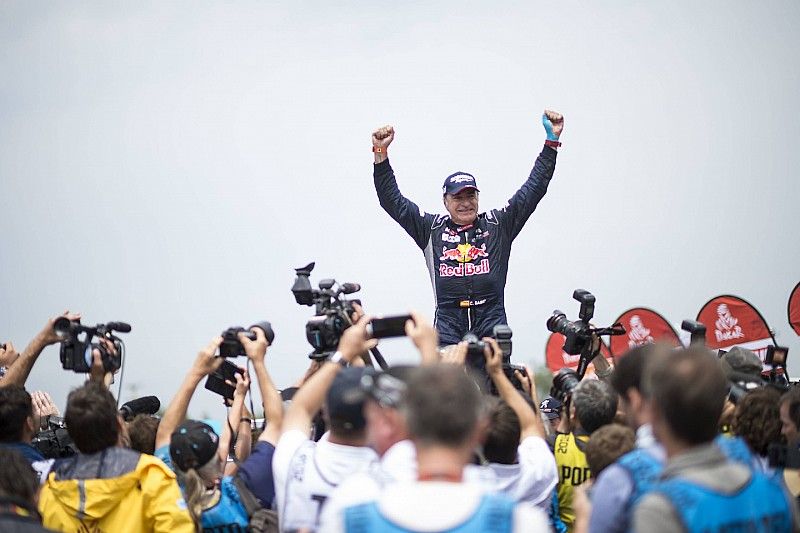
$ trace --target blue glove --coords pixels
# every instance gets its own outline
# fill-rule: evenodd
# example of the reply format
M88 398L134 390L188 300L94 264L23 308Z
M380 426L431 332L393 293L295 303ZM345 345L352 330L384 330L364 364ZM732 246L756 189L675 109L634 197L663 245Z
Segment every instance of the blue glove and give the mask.
M558 140L558 137L554 134L553 129L553 125L549 118L548 118L546 114L542 114L542 122L547 134L547 140L556 141Z

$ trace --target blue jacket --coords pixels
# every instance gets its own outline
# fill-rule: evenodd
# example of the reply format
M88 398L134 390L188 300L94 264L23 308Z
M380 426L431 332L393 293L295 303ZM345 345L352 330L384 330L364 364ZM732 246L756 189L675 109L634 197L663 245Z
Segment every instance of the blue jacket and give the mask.
M402 196L388 160L374 166L374 183L381 206L408 233L423 252L433 286L436 306L435 321L442 345L455 344L470 330L479 337L490 336L495 325L507 323L504 306L504 295L511 245L545 193L555 168L557 151L546 146L537 159L529 177L504 208L480 213L474 223L466 226L456 226L448 215L424 213L414 202Z

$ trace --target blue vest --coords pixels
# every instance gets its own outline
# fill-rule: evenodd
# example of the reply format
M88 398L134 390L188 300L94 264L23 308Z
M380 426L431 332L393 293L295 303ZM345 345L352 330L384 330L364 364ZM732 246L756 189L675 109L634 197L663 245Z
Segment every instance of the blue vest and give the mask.
M752 469L753 461L753 455L746 443L741 437L727 437L724 435L718 435L714 441L728 459L734 462L742 463Z
M442 533L507 533L512 531L513 521L514 502L504 497L496 495L484 495L481 500L475 512L464 522ZM371 502L344 509L345 533L408 533L412 531L404 528L384 517L380 512L376 502Z
M630 497L626 504L625 510L628 515L635 505L645 493L650 491L657 481L660 474L663 469L663 463L643 449L635 449L621 457L616 463L623 468L629 473L632 483L632 492Z
M790 508L782 489L779 485L760 473L753 473L750 481L735 494L722 494L681 478L675 478L662 482L652 490L667 497L672 504L687 531L692 532L718 532L779 533L792 531L792 516Z
M219 488L219 501L211 507L202 510L201 521L204 532L224 531L228 532L247 531L249 523L249 518L231 476L225 476L222 481Z

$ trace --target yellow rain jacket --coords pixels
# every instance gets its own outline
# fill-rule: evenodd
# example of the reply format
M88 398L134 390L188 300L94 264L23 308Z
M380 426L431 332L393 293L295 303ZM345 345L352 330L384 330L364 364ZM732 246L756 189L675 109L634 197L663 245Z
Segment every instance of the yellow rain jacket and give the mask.
M173 472L156 457L121 448L113 447L94 454L76 456L56 462L41 490L39 508L44 526L64 532L97 533L159 532L182 533L194 533L195 529Z

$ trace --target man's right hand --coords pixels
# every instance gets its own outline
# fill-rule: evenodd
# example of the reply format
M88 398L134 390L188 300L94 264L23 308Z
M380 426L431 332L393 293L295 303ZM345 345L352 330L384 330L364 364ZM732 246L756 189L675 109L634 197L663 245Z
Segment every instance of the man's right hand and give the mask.
M239 332L238 337L243 346L243 347L248 358L254 363L264 361L267 348L269 345L263 330L259 327L255 327L250 330L256 334L256 340L252 340L247 336L245 332Z
M394 136L394 130L392 125L386 125L376 130L372 135L372 140L373 146L377 148L386 149L390 145L393 140Z
M359 321L344 331L340 339L338 346L338 351L340 351L344 360L349 363L362 354L375 347L378 343L378 339L369 339L366 331L366 327L372 317L365 315L360 318Z
M374 157L374 163L377 164L381 163L388 158L387 150L394 138L394 130L392 126L387 125L373 132L372 138Z
M221 336L216 336L208 346L199 352L193 365L191 371L196 377L201 378L210 374L219 368L223 361L222 357L216 357L216 352L223 340Z

